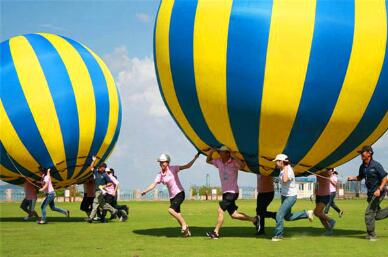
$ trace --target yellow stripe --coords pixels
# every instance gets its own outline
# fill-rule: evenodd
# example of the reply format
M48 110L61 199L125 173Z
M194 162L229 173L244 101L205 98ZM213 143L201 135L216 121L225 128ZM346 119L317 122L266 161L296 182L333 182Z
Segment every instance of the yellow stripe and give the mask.
M88 155L92 142L95 129L96 117L96 111L94 94L92 82L88 71L86 65L77 51L73 46L64 39L55 35L43 33L39 34L47 39L54 46L61 58L67 70L74 92L77 106L79 122L79 137L80 135L78 150L78 157ZM77 165L82 165L85 159L81 159L77 158ZM73 177L77 175L81 168L76 166Z
M23 91L37 127L50 155L53 162L56 163L62 161L66 158L63 140L59 122L54 104L46 79L36 55L33 49L26 38L20 36L10 39L10 47L16 71ZM66 178L68 172L61 174L62 178Z
M209 146L203 142L191 127L181 108L174 89L173 81L170 66L169 43L169 31L171 14L174 1L162 1L159 11L157 20L155 36L155 49L158 73L159 73L160 86L166 103L177 122L196 147L200 149L207 149Z
M360 155L356 152L361 149L363 145L371 145L375 143L387 130L388 126L388 112L386 112L384 117L380 123L371 135L363 142L353 151L343 158L330 166L333 167L337 167L343 164L352 159L358 155Z
M98 63L104 75L107 85L108 92L109 98L109 118L107 131L102 144L97 154L98 157L102 157L113 140L114 134L118 125L119 111L119 97L117 89L113 78L109 70L106 65L101 59L101 58L89 49L86 49L91 53Z
M384 59L386 44L387 28L385 0L367 1L361 1L359 0L355 2L355 21L353 45L348 67L344 82L333 113L326 127L314 145L304 158L299 162L311 166L313 166L326 157L342 144L355 128L361 119L367 107L375 89L382 67Z
M266 60L266 64L261 111L259 138L259 151L261 155L267 158L274 158L276 154L281 153L285 147L297 113L306 75L311 47L314 28L316 3L315 0L304 1L300 0L291 1L279 0L275 0L273 4L269 38ZM260 164L271 167L275 164L263 158L260 158Z
M197 93L198 98L203 115L210 130L218 141L237 151L238 149L234 139L230 123L227 106L226 73L227 48L229 20L232 4L232 0L212 0L214 1L199 0L197 6L194 29L194 44L193 48L195 77Z
M39 164L38 163L29 152L23 143L20 139L8 117L7 112L6 114L3 104L0 98L0 118L1 122L0 139L5 148L8 153L14 160L25 168L31 171L38 171Z
M10 179L24 178L22 177L24 176L22 176L17 172L12 171L8 169L1 164L0 165L0 173L1 175L10 177ZM1 180L4 180L4 178L1 178Z

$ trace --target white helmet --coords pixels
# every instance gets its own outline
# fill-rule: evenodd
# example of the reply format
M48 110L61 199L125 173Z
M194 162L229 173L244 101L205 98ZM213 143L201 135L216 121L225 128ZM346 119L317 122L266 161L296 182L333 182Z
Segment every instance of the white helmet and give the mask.
M170 160L171 160L169 155L167 154L163 154L165 153L161 154L157 160L159 162L163 162L167 161L165 162L170 162Z

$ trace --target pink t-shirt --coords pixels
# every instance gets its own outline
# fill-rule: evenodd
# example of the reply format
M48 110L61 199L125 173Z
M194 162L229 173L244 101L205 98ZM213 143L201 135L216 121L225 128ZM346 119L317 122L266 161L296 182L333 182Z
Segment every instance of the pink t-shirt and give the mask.
M88 182L84 183L84 193L86 193L86 196L89 197L95 197L95 184L93 179L89 180Z
M35 188L31 183L27 182L24 183L25 199L30 200L36 200L37 198L37 194Z
M48 187L43 191L46 193L50 193L54 192L54 189L52 184L51 177L49 175L45 175L43 180L44 184L48 184Z
M239 192L238 183L237 185L238 175L238 171L240 167L236 160L230 159L225 163L224 164L220 158L217 159L213 159L211 163L216 167L218 168L220 177L221 183L222 192L225 193L229 192L232 193L237 193Z
M330 195L330 180L325 178L317 177L318 188L316 192L316 195L321 196L325 196Z
M335 184L336 184L338 180L336 175L334 173L330 178L331 181ZM336 192L336 186L334 186L331 182L330 185L330 193L335 192Z
M170 199L175 197L176 195L184 190L181 184L178 175L179 170L180 172L179 166L169 166L164 174L160 171L155 178L154 183L158 183L157 184L161 183L167 186L169 193Z
M274 192L274 187L273 178L270 176L266 176L258 174L257 177L257 192L261 193Z
M110 174L108 174L108 176L111 180L111 185L107 186L106 189L107 193L113 196L115 196L115 189L119 184L118 180L112 175Z

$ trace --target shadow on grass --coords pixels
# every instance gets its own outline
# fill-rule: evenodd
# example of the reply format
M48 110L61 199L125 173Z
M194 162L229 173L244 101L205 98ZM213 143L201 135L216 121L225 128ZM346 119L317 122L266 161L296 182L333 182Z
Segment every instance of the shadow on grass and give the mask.
M64 223L69 222L86 222L84 218L80 217L69 217L71 218L63 217L47 217L47 221L48 223L55 222L62 222ZM37 219L35 218L31 219L27 221L23 220L23 217L0 217L0 222L19 222L26 223L33 222L37 222Z
M222 237L229 237L266 238L271 238L273 233L273 227L266 227L266 235L259 236L255 235L255 229L248 227L222 227L220 235ZM136 234L150 236L163 237L181 237L180 231L178 227L165 227L163 228L141 229L132 231ZM321 237L324 232L323 228L295 227L285 227L285 237L301 237L305 236L312 237ZM365 231L358 230L342 229L335 229L332 237L350 237L365 238ZM190 227L192 237L205 237L207 232L213 231L214 227Z

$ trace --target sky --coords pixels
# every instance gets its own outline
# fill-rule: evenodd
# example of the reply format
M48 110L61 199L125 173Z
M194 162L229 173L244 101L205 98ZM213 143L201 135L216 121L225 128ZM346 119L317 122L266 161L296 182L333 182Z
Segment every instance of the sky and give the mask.
M153 60L153 29L159 1L148 0L110 1L19 1L0 0L0 42L14 36L28 33L41 32L54 33L69 37L86 45L104 59L113 74L121 96L123 107L123 115L121 133L114 151L108 161L108 165L115 168L123 189L142 189L152 182L159 169L156 159L160 153L169 153L172 157L172 163L180 165L190 161L196 152L194 148L179 129L167 111L161 98L156 79ZM209 174L211 185L219 186L219 178L216 169L205 163L205 158L201 156L190 170L182 172L180 176L183 185L186 189L192 185L203 185L206 181L206 175ZM388 170L388 132L374 145L375 158ZM342 177L357 174L360 163L360 157L356 158L338 168ZM256 179L254 174L239 172L239 186L256 186Z

